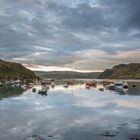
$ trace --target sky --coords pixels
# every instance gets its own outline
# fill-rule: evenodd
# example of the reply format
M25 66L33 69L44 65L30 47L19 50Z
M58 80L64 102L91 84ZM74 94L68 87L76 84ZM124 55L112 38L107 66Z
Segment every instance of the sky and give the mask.
M105 69L121 63L136 63L140 62L140 0L0 0L0 58L10 61L18 62L33 70L41 70L46 71L57 70L96 71L101 71Z

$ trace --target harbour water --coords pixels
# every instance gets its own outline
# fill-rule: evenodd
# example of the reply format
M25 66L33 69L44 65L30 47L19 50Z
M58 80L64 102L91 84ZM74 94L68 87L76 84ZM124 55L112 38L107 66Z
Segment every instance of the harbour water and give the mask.
M85 85L80 85L70 86L69 88L65 88L61 85L59 85L54 88L50 89L47 96L42 96L36 93L32 93L32 89L27 90L21 95L15 97L7 98L0 100L0 140L127 140L140 139L140 93L139 89L130 89L130 92L123 94L113 91L106 90L104 91L99 91L100 84L97 88L85 89ZM34 87L39 91L40 86Z

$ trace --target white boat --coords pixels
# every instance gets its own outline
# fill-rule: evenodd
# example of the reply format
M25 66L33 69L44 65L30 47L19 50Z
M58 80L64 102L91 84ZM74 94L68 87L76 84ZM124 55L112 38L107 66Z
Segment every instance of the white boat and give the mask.
M63 86L64 88L68 88L70 86L68 84L64 84Z
M32 88L34 85L34 83L29 83L29 87Z
M24 91L25 90L27 89L27 85L23 84L25 85L21 85L21 87Z

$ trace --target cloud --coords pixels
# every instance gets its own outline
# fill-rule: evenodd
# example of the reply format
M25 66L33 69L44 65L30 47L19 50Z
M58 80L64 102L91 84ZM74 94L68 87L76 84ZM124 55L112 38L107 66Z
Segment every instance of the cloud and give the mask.
M140 33L140 0L89 0L60 0L62 1L54 0L1 0L0 3L1 8L0 13L0 56L5 59L23 63L47 66L67 67L71 67L72 69L89 70L102 69L111 67L116 64L120 63L120 59L122 63L134 62L138 62L138 58L134 54L140 52L139 48L140 40L139 41ZM119 58L120 54L124 54L125 56L130 56L126 58L125 57ZM133 52L128 55L127 52Z

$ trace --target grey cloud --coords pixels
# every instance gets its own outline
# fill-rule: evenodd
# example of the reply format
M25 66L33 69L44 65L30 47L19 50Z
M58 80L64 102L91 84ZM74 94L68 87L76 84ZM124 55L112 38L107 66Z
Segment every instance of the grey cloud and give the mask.
M0 14L0 57L10 60L16 58L27 58L22 60L18 62L40 64L45 65L70 66L76 68L76 64L83 59L83 56L76 56L77 52L81 51L85 52L89 50L99 50L111 55L117 56L117 52L123 52L137 50L140 48L139 44L140 44L139 36L140 34L140 0L95 0L97 1L90 0L86 1L86 0L79 1L69 0L67 1L63 0L59 2L56 0L12 0L1 0L0 3L1 7ZM120 59L115 56L111 63L106 56L94 63L93 59L84 60L87 63L81 63L81 69L94 69L91 65L96 66L93 64L99 65L97 63L104 64L104 67L118 63ZM129 60L124 59L124 63L132 60L126 58ZM133 58L134 62L137 60Z

